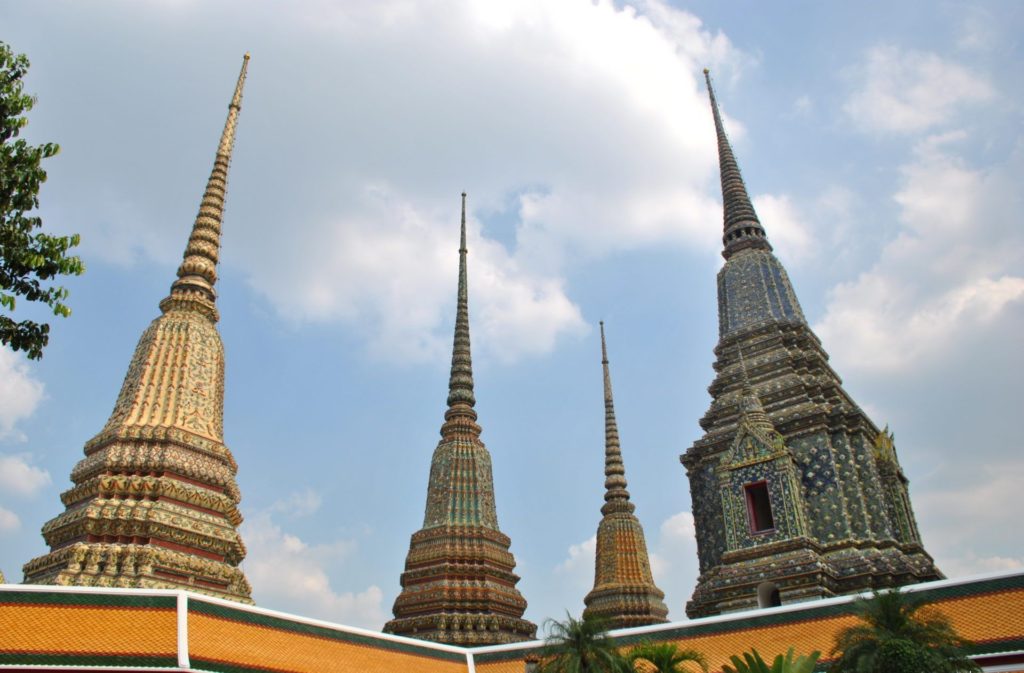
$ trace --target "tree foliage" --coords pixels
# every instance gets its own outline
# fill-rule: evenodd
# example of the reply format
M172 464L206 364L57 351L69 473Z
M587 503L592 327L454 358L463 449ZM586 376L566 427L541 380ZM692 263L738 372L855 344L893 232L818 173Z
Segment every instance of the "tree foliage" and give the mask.
M668 642L644 642L631 649L625 656L629 666L627 670L641 670L651 673L691 673L698 668L705 673L709 670L705 656L699 652L691 649L682 649L676 643Z
M981 670L965 653L970 644L958 635L945 615L925 605L923 598L895 590L876 593L869 599L858 599L853 606L862 622L841 631L837 636L832 653L835 659L829 670L835 673L953 673Z
M792 646L785 655L778 654L770 666L755 649L743 653L742 658L735 655L730 657L732 665L723 665L723 673L812 673L821 652L815 651L808 655L795 656Z
M33 214L39 205L38 192L47 175L41 166L42 160L57 155L60 147L52 142L34 146L18 136L29 120L24 115L34 107L35 99L24 92L22 80L29 67L28 57L13 53L8 45L0 41L0 343L25 352L29 358L39 359L49 339L49 325L26 319L19 322L12 318L18 297L47 305L56 316L68 316L71 310L64 302L68 295L67 288L47 283L59 275L79 275L85 270L80 258L66 254L79 243L79 236L53 236L37 230L42 226L41 218Z
M607 633L607 622L603 619L591 616L585 616L578 620L567 614L566 621L548 620L546 624L548 631L545 646L541 652L542 662L539 670L543 673L619 673L628 670L626 661L619 653L614 640Z

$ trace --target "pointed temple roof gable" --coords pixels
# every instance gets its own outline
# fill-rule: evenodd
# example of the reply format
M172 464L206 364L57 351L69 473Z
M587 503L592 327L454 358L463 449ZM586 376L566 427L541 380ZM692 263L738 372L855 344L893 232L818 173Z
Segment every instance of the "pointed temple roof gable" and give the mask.
M249 57L245 55L210 176L171 293L160 303L161 315L152 321L139 340L113 410L104 428L85 445L85 456L70 473L74 486L60 495L66 510L45 524L41 532L51 552L24 565L25 583L179 589L186 588L231 600L251 603L251 589L239 565L247 552L236 528L241 522L235 460L223 440L224 348L215 324L218 318L214 288L227 176Z
M594 588L586 595L584 616L597 616L606 619L610 628L623 628L662 623L666 621L668 612L663 600L665 595L654 583L643 528L634 513L635 507L628 491L615 416L608 357L603 322L600 322L605 414L605 502L601 509L602 518L599 524L596 539Z
M765 232L754 209L722 121L718 104L711 81L709 69L705 68L704 73L715 124L718 146L721 185L723 200L724 247L722 255L727 259L740 250L751 248L771 251L772 247L767 240Z
M405 568L401 578L402 589L393 606L394 618L384 626L385 632L439 642L464 645L480 645L517 642L533 638L537 626L522 618L527 604L515 586L519 578L514 572L515 560L510 551L511 539L499 530L496 512L491 457L480 438L481 429L477 421L471 359L468 302L466 223L466 196L463 192L456 319L447 404L439 442L432 456L423 527L412 535Z

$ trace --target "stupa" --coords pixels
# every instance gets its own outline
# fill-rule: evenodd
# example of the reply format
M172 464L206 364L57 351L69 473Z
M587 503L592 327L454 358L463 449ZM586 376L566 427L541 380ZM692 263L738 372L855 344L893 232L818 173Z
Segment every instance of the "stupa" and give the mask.
M112 414L103 429L84 445L85 456L71 471L72 487L60 496L66 510L45 524L41 533L52 551L24 565L25 583L91 586L186 589L251 604L249 585L239 565L246 553L237 529L242 520L238 508L240 493L235 478L237 466L223 438L224 350L218 330L215 284L228 173L249 58L245 55L207 185L180 265L168 296L159 303L162 314L151 323L140 338Z

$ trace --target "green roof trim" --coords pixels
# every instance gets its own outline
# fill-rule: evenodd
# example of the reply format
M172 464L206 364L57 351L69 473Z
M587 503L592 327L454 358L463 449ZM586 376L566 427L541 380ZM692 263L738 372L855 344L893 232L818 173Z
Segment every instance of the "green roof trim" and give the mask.
M452 652L408 643L396 642L386 638L357 634L321 626L291 620L281 617L257 613L202 601L190 596L189 601L189 611L232 621L250 624L379 649L386 649L403 653L449 661L466 662L466 654L459 652Z
M718 621L706 624L700 619L663 629L619 636L611 633L620 646L630 646L645 640L662 641L748 630L757 628L816 621L822 619L853 614L852 600L841 604L816 605L812 602L807 603L805 609L761 614L747 614L741 619ZM1010 576L913 591L913 595L923 595L931 603L1024 589L1024 573ZM491 663L519 659L531 652L540 651L534 647L496 652L473 653L477 663ZM985 654L1024 648L1024 640L980 643L970 650L975 654Z
M247 666L216 660L190 657L190 666L194 669L216 673L250 673L253 671L273 671L276 669L271 669L264 666Z
M21 652L0 652L0 665L22 665L87 666L132 667L169 668L178 668L178 661L176 655L167 656L159 655L109 655Z
M0 605L50 605L96 607L106 608L110 607L144 609L176 609L177 597L173 595L165 596L145 596L126 594L111 594L26 591L2 591L0 595Z

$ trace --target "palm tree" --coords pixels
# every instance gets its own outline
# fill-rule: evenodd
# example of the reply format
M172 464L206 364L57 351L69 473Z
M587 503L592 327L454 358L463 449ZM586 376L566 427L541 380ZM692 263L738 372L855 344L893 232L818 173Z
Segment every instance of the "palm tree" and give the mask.
M625 660L618 652L614 639L607 635L607 622L601 617L585 616L578 620L567 613L565 622L549 619L545 624L548 631L545 646L541 652L543 662L539 669L543 673L618 673L627 670Z
M743 653L743 659L735 655L730 657L733 666L723 665L723 673L812 673L821 652L815 651L807 656L794 657L794 650L791 646L785 655L778 655L770 666L766 663L756 649Z
M934 609L926 606L923 598L893 590L875 593L868 599L861 598L854 602L854 610L863 622L838 633L832 652L835 660L829 670L835 673L954 673L982 670L964 654L971 643L958 635L946 616Z
M626 659L630 667L626 670L634 671L637 661L645 662L643 670L650 673L685 673L693 669L684 666L688 661L695 664L705 673L709 670L704 655L692 649L681 649L676 643L668 642L662 642L656 643L647 641L640 644L627 653Z

